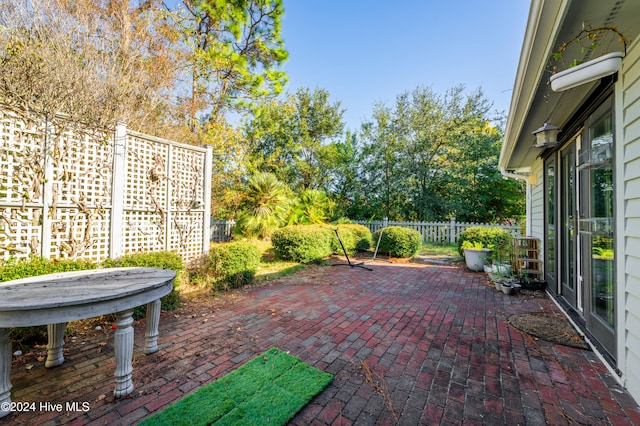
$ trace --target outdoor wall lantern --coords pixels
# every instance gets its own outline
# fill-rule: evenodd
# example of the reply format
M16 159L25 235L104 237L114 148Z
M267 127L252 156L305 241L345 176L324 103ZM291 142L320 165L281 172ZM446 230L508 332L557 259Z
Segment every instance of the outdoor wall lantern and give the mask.
M558 144L557 138L558 134L561 130L560 128L549 123L545 122L543 126L539 128L531 133L536 136L536 143L532 146L538 148L547 148Z

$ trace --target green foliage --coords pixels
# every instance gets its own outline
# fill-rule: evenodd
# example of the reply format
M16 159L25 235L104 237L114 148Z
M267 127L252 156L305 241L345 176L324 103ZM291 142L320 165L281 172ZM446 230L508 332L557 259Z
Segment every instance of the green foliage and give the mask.
M131 253L115 259L106 259L103 263L103 267L142 267L170 269L176 272L176 276L172 291L161 299L161 309L168 310L173 310L178 309L180 302L178 286L181 281L183 272L185 267L181 257L177 254L173 252L162 251L160 252L151 252ZM142 318L146 316L146 306L139 306L134 309L134 319Z
M317 262L332 254L333 250L332 242L335 238L334 233L329 227L320 225L294 225L282 228L274 232L272 236L272 242L275 254L279 258L283 260L293 261L303 263Z
M72 271L92 269L99 267L98 265L86 260L52 259L47 259L36 256L32 256L28 259L18 260L14 258L10 259L6 262L0 265L0 282L54 273Z
M222 289L226 290L239 287L251 283L254 277L260 263L260 251L256 245L248 242L227 242L213 245L210 250L205 268L205 273L213 279L213 284L216 289Z
M282 0L257 0L251 1L206 1L186 2L187 19L178 20L183 27L180 32L187 50L187 64L192 86L189 109L201 112L204 117L216 117L225 110L242 108L254 101L269 95L281 93L286 82L286 74L278 69L288 57L281 35L281 21L284 11ZM191 124L196 125L201 117L191 116Z
M460 221L494 222L498 220L510 219L524 212L524 185L517 180L503 178L497 165L503 137L500 127L490 124L496 120L489 116L490 103L481 90L466 94L463 85L451 89L442 96L420 86L411 92L398 95L393 106L375 105L372 120L364 123L358 137L347 135L347 140L341 144L344 156L336 156L339 167L331 187L337 204L335 210L338 214L360 219L381 219L387 216L390 220L409 221L441 220L454 216Z
M378 250L382 253L388 253L391 257L408 258L419 252L422 246L422 236L418 231L407 228L392 226L376 231L373 236L374 241L378 240L380 232L382 233Z
M494 251L493 258L502 261L508 260L512 250L512 238L508 231L495 227L474 226L466 229L460 236L458 242L458 251L461 256L463 255L463 248L470 245L492 250Z
M288 223L289 225L302 224L318 224L326 222L329 213L331 209L331 204L329 199L323 191L310 189L306 189L300 194L297 197L290 212Z
M50 259L34 256L32 256L28 259L19 259L12 258L0 265L0 282L61 272L73 271L90 269L94 269L99 266L87 260ZM28 350L33 346L37 344L41 344L47 340L47 326L38 326L36 327L24 327L11 329L10 338L14 343L24 351Z
M337 226L338 233L348 254L352 254L358 251L368 250L372 244L372 235L370 230L366 226L357 224L341 224ZM332 249L334 254L342 254L342 251L334 231L334 238L332 241ZM330 229L335 229L336 227L330 227Z
M245 192L245 201L241 207L241 213L236 223L235 234L247 237L256 237L267 238L273 230L283 225L287 216L290 200L288 187L276 178L275 174L258 172L250 177Z
M329 104L329 93L323 89L316 88L313 92L306 88L300 88L295 94L287 96L284 100L270 99L264 101L255 108L253 117L244 124L244 134L249 145L249 159L251 170L274 173L280 181L287 182L297 193L309 189L326 188L330 175L329 170L333 167L335 151L331 150L326 143L333 138L340 136L344 126L342 119L343 112L339 102Z

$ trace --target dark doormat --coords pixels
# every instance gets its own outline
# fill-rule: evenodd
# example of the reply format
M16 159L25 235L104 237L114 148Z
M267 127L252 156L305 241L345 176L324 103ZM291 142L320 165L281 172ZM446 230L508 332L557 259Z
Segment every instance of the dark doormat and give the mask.
M590 349L584 340L583 336L575 330L566 318L553 316L547 314L535 313L529 313L525 314L517 314L509 317L509 323L516 328L531 335L547 341L581 349Z

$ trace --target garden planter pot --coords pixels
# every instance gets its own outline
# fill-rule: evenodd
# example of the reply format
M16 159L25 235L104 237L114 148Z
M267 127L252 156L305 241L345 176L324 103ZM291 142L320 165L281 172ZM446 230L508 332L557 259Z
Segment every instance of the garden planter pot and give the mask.
M553 91L558 92L570 89L580 85L588 83L614 73L619 69L624 55L622 52L614 52L599 57L584 63L552 75L550 78L551 87Z
M468 268L473 271L483 271L488 259L492 252L491 250L481 249L482 250L468 249L464 249L465 261Z
M509 264L496 264L498 265L494 265L495 271L495 273L504 277L505 277L511 274L511 265Z

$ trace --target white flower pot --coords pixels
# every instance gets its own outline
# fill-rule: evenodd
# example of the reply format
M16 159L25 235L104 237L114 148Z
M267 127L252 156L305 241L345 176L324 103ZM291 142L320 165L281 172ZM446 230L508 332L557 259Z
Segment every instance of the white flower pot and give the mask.
M557 73L550 77L551 87L553 91L558 92L570 89L578 86L601 78L614 73L619 69L624 55L622 52L614 52L599 57L579 65Z
M468 249L464 249L465 261L468 268L473 271L483 271L486 263L491 254L491 250L482 249L480 250Z

